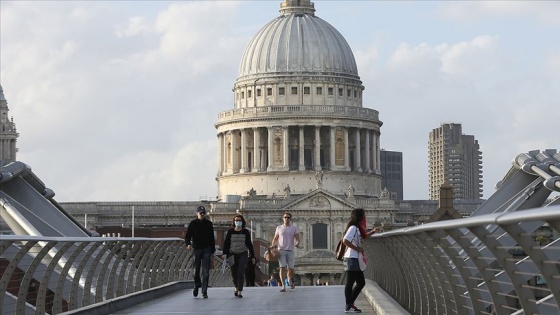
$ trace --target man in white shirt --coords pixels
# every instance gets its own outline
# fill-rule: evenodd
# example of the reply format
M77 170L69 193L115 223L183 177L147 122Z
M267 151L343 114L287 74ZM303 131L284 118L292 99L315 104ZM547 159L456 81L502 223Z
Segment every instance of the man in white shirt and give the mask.
M292 225L291 224L292 215L288 212L283 213L283 224L276 228L275 235L271 243L271 249L277 244L278 245L279 255L280 279L285 279L286 275L286 270L287 268L287 276L289 281L289 285L293 290L295 287L294 279L293 279L295 259L295 255L294 248L300 248L299 231L296 226ZM282 282L282 288L279 292L286 292L286 286L283 280Z

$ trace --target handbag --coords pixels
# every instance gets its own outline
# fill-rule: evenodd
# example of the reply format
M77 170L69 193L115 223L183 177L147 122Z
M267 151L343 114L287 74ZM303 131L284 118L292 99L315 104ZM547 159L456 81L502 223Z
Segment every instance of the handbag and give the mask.
M273 249L268 248L264 255L264 259L269 262L274 262L278 260L279 251L276 249L275 248Z
M343 237L338 243L336 248L335 255L335 259L340 260L338 261L343 261L343 258L347 248L343 241Z
M345 252L346 252L347 248L343 241L344 241L344 234L341 239L338 243L335 252L335 259L340 260L338 261L343 261ZM355 234L354 238L356 236Z
M368 260L367 257L364 253L360 252L358 257L359 267L362 272L366 270Z
M230 266L230 267L234 265L235 261L234 255L231 255L227 257L226 260L227 261L227 265Z

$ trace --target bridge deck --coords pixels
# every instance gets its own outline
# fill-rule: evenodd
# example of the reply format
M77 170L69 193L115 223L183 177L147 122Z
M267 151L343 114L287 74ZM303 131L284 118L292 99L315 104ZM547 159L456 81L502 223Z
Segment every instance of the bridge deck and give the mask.
M300 314L344 314L344 285L332 285L330 286L307 286L297 287L293 290L289 289L286 293L280 293L278 287L253 287L245 288L243 292L243 298L236 298L233 294L233 288L210 288L208 292L209 299L202 299L201 294L196 298L192 297L192 289L181 290L157 299L151 300L127 309L112 314L121 315L184 314L287 314L293 315ZM355 304L358 308L362 309L362 314L376 314L373 308L362 293Z

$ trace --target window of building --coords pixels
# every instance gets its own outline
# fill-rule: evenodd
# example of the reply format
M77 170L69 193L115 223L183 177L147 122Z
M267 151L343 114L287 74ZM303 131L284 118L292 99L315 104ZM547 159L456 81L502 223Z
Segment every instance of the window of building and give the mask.
M298 94L297 87L292 87L291 90L291 94L292 94L295 95L293 94Z
M322 87L316 87L316 94L318 95L322 95Z
M341 88L339 88L338 93L339 96L343 96L343 89Z
M354 98L357 98L357 91L354 91Z
M304 94L309 95L310 93L310 87L304 87Z
M244 94L245 95L244 91L242 91L241 94L241 99L244 99L245 98Z
M272 96L272 88L267 88L267 96Z
M260 97L261 95L261 89L260 88L256 90L257 94L257 97Z
M252 97L252 90L248 90L247 93L247 97L250 98Z
M328 89L328 95L333 95L334 93L334 88L330 87Z
M317 223L312 225L313 245L313 249L327 249L327 224L321 223Z
M285 95L285 88L283 87L279 87L278 90L278 94L281 95Z
M351 97L351 91L349 88L347 91L347 97Z

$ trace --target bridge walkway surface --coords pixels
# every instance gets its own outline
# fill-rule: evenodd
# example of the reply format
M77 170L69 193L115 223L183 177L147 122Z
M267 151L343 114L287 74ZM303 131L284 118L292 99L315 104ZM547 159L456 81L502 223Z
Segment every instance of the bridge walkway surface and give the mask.
M112 315L184 314L288 314L292 315L303 314L344 314L344 285L331 285L329 286L303 286L281 293L278 287L252 287L244 288L243 298L236 298L233 293L233 288L227 287L209 288L208 293L209 299L203 299L200 294L195 298L192 294L192 289L180 290L158 298L150 300L129 308L112 313ZM362 310L362 314L377 314L362 292L358 298L355 305Z

